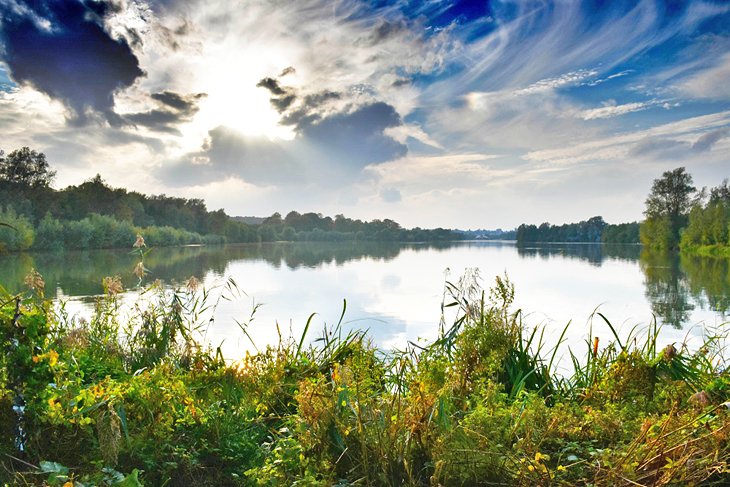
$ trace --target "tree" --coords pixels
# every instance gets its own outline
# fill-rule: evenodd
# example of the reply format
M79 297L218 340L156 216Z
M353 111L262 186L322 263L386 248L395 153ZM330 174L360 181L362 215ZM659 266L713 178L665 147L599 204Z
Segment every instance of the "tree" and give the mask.
M30 149L27 146L9 153L6 157L0 150L0 181L5 181L23 186L35 188L50 186L56 172L51 170L44 154Z
M684 166L671 171L664 172L661 178L654 180L650 193L646 200L645 221L641 227L641 238L643 243L649 246L667 249L677 247L679 242L680 230L687 225L688 216L692 202L691 196L696 191L690 174L686 173Z

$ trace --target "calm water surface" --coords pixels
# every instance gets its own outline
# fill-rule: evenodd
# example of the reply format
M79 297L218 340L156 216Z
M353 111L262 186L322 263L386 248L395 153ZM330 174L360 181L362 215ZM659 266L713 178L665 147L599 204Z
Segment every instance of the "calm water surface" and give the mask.
M547 343L555 342L566 323L571 322L566 336L570 347L582 351L591 326L595 334L608 341L612 335L600 318L590 318L596 308L626 335L633 326L644 327L655 319L662 325L661 344L686 341L696 344L703 334L724 324L730 304L730 273L727 259L696 258L648 254L636 246L611 246L568 244L540 245L520 248L509 242L465 242L435 246L370 243L294 243L153 249L144 261L151 272L145 282L159 279L167 283L182 282L194 275L212 292L211 303L228 278L233 278L244 295L220 301L206 338L234 359L252 347L235 322L247 321L255 305L260 304L247 331L259 347L278 340L276 322L284 334L300 334L310 314L315 312L310 336L315 339L325 324L336 324L347 300L346 327L368 329L375 343L386 348L406 345L407 340L432 339L437 335L445 280L455 281L468 269L477 268L486 289L493 283L495 275L507 274L516 287L515 307L523 310L528 326L545 325ZM19 291L27 271L33 266L46 278L48 295L67 302L67 309L73 314L89 316L95 299L102 292L101 279L109 275L120 275L128 290L123 297L128 305L140 298L132 271L139 258L127 251L101 251L15 254L0 257L0 281L11 291Z

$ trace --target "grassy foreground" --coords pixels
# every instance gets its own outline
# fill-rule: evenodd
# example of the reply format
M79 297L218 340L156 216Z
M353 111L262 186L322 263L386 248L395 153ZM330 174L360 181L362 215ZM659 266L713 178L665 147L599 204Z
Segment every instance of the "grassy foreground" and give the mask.
M692 354L682 345L656 349L657 328L625 340L587 337L585 353L575 355L564 347L544 350L540 331L523 328L519 312L512 311L513 287L504 277L487 294L467 280L448 285L444 306L457 311L454 323L440 323L440 338L431 345L386 352L373 347L365 332L346 332L338 324L310 344L309 329L298 339L286 340L235 363L226 363L219 352L202 348L195 339L216 303L192 280L172 293L154 285L139 291L144 304L127 323L120 318L119 281L108 277L91 321L79 321L55 311L43 295L43 279L34 272L26 280L30 290L25 295L0 297L0 338L3 350L0 366L0 480L11 485L87 486L290 485L652 485L725 484L730 478L728 439L730 434L729 383L723 337L708 337L704 346ZM572 358L575 372L568 377L555 374L554 360L564 353Z

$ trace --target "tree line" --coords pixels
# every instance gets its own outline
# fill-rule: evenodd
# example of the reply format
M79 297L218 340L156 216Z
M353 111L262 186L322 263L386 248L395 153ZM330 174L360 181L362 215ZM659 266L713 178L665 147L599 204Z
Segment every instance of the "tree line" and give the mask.
M541 242L560 243L582 242L589 243L639 243L639 223L608 224L601 216L596 216L587 220L576 223L553 225L549 223L543 223L538 226L530 224L523 224L518 227L516 234L517 244Z
M366 222L337 215L334 219L320 214L291 212L284 218L277 212L259 225L252 225L226 214L222 209L209 212L203 199L173 197L165 195L147 195L121 188L112 188L98 175L80 184L57 190L51 187L55 174L43 153L24 147L6 154L0 149L0 224L0 250L109 248L130 246L137 233L142 233L149 244L154 246L228 242L250 242L311 240L316 241L369 240L403 241L408 242L454 240L463 238L460 234L446 229L404 229L398 223L388 219Z
M727 179L716 187L697 189L694 185L692 177L683 166L673 170L664 172L660 178L654 180L645 204L644 219L641 223L637 222L613 225L606 223L600 215L578 223L558 225L544 223L538 226L523 224L518 227L516 237L518 244L537 242L637 243L641 243L648 248L665 251L682 249L689 252L711 254L730 254L730 190Z

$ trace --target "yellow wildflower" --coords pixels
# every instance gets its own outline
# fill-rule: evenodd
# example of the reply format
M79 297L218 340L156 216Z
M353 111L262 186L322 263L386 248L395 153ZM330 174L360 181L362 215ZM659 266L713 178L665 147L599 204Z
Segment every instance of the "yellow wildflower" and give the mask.
M70 480L63 484L63 487L74 487L74 485L73 481L70 481Z
M52 367L56 365L58 361L59 354L54 350L50 350L47 354L49 365Z
M562 465L558 465L557 470L557 471L562 472L560 471L565 471L566 469L566 467Z

